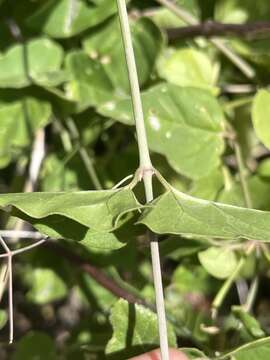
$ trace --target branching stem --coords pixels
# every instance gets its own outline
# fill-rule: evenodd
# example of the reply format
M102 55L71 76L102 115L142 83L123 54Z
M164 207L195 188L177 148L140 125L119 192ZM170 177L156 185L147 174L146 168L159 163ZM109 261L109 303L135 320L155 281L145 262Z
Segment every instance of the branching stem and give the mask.
M126 57L131 93L138 143L140 159L140 166L141 176L144 182L146 198L147 203L153 201L153 193L152 178L154 171L150 157L144 121L144 117L139 84L137 71L134 52L133 48L130 28L125 0L117 0L118 10L124 47ZM162 282L159 247L156 235L150 232L149 231L152 262L154 282L155 287L157 312L159 327L160 344L162 360L169 360L169 356L166 321L165 309Z
M6 272L4 276L3 283L5 287L6 284L5 279L8 278L8 294L9 302L8 306L9 308L8 313L9 311L9 344L13 343L14 335L14 326L13 303L13 257L18 254L22 253L42 244L47 240L45 239L41 240L33 244L18 250L13 251L8 247L6 243L0 235L0 243L5 251L5 254L0 254L0 258L7 258L7 267Z
M236 280L244 266L246 262L247 257L252 253L254 249L254 245L252 244L247 250L245 255L242 256L238 262L238 263L234 271L231 275L223 284L221 288L215 298L212 304L212 317L215 318L218 310L222 304L225 298L232 286L235 280Z

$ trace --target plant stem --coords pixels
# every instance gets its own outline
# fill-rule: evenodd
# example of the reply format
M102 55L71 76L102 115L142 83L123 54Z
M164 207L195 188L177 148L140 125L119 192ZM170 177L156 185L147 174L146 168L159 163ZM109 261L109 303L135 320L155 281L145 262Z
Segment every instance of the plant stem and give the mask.
M233 283L236 279L245 264L246 260L244 256L242 257L241 257L234 271L231 275L223 284L221 288L216 295L212 304L213 312L213 316L215 319L217 311L219 309L225 298Z
M239 171L239 176L242 189L244 197L246 207L248 208L252 208L252 202L249 189L248 186L245 175L245 168L241 149L237 141L234 141L235 154L238 167Z
M90 179L92 182L96 190L101 190L102 186L92 161L87 151L83 145L82 147L80 143L79 146L79 154L83 162ZM80 138L78 130L75 123L73 119L69 118L67 121L67 125L72 139L79 142ZM59 121L58 126L60 129L64 127L62 125ZM71 140L68 131L66 135L69 137L69 141L71 144Z
M213 309L212 311L212 315L215 319L217 312L218 308L219 309L232 285L245 265L247 257L252 253L254 249L254 245L251 245L246 252L240 259L235 269L231 275L223 284L221 288L215 298L212 304Z
M144 121L144 117L139 84L137 71L134 52L133 48L130 28L125 0L117 0L118 10L122 36L124 46L129 77L135 122L137 135L140 159L140 166L141 176L144 182L146 201L150 203L153 199L153 193L152 178L154 171L150 157ZM162 360L169 360L168 340L163 290L162 283L159 249L157 238L153 233L149 232L153 272L154 283L155 287L157 313L158 319L161 354Z
M235 141L234 139L233 144L235 150L235 154L238 167L241 186L243 192L246 208L252 208L253 206L248 186L245 175L245 168L241 149L236 139ZM216 314L217 310L221 305L225 297L245 264L246 260L246 256L242 256L239 261L235 270L232 274L224 283L215 298L213 302L213 307L214 315ZM250 287L246 302L248 309L252 304L254 299L258 288L258 283L256 280L254 286ZM247 256L253 251L254 247L252 245L247 252Z
M255 301L258 290L259 284L259 276L255 276L255 277L252 282L250 286L250 288L247 297L244 307L247 312L250 312L252 309L253 305Z
M255 73L252 67L244 60L240 57L229 47L225 44L223 40L214 37L209 40L212 44L222 52L226 57L230 59L233 64L239 69L240 69L245 76L249 78L254 78ZM198 25L199 21L191 14L180 6L181 5L176 4L171 0L157 0L157 2L165 6L180 18L186 23L190 25Z

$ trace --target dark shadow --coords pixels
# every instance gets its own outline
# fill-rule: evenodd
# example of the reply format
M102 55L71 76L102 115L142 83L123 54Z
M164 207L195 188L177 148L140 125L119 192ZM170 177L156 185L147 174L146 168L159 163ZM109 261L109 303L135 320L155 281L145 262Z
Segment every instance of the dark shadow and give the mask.
M135 326L136 320L136 314L135 305L130 303L128 306L129 313L128 314L128 327L126 335L126 348L128 349L132 347L132 342L134 335Z
M64 217L59 215L54 215L41 219L35 219L28 216L22 212L15 208L13 208L12 213L13 216L16 216L30 223L39 230L40 225L41 226L46 227L54 230L58 233L61 238L66 239L72 239L78 241L83 240L88 230L88 228L82 225L75 221ZM42 228L40 230L42 233Z

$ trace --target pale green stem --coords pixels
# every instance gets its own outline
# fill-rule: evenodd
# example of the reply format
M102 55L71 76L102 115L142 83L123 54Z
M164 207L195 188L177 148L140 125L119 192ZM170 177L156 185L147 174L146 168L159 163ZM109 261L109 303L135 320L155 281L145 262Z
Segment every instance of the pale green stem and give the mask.
M232 286L234 282L243 268L245 264L246 260L245 256L241 257L234 271L231 275L223 284L221 288L218 292L212 304L212 308L213 308L212 312L214 319L216 316L218 308L219 309Z
M213 310L215 315L219 307L220 307L224 300L233 283L236 279L244 266L246 261L246 256L241 257L235 270L231 276L225 281L215 298L212 305L214 310ZM240 182L244 197L245 203L247 208L252 208L252 202L248 186L245 175L245 167L240 146L236 140L234 140L235 155L239 171ZM250 307L250 303L252 299L256 296L257 286L250 288L248 295L247 303L248 308ZM251 251L249 250L247 253L248 256L253 249L253 246Z
M211 38L209 41L229 59L236 67L240 69L245 76L249 78L254 78L255 73L252 67L244 60L240 57L229 47L225 44L223 40L216 38ZM183 21L187 24L192 25L198 25L199 21L191 14L180 6L181 5L176 4L171 0L155 0L169 9Z
M85 166L89 176L91 179L96 190L102 190L102 186L97 175L96 171L91 158L90 157L87 151L84 147L83 147L79 149L79 153L82 160Z
M55 128L59 135L61 139L62 144L64 149L67 153L72 151L73 148L69 133L68 132L61 123L58 119L54 119L53 125L54 123Z
M217 314L218 309L219 309L233 284L239 275L244 266L246 262L247 257L254 251L254 244L251 244L248 248L245 254L240 259L234 271L230 276L223 284L221 288L218 292L212 303L212 309L213 307L212 314L213 318L215 318ZM250 290L249 292L248 299L250 295ZM255 296L255 294L251 296Z
M87 172L96 190L102 190L102 186L97 174L97 173L92 160L84 146L80 146L79 149L79 153L82 160L85 166ZM75 122L70 117L67 121L67 124L70 132L73 139L79 141L80 136L77 128Z
M225 111L228 111L233 110L239 107L241 107L248 104L252 103L254 96L248 96L250 97L246 97L231 101L225 104L224 103L224 107Z
M150 203L153 199L153 194L152 177L154 172L150 157L145 127L143 110L135 58L132 42L132 40L125 0L117 0L118 10L121 28L122 37L125 51L127 65L130 84L132 101L136 128L140 159L140 168L141 176L144 182L146 201ZM154 283L155 287L157 314L158 318L160 342L161 354L162 360L169 360L169 356L167 332L166 318L164 300L160 262L159 247L156 235L149 233L153 272Z
M255 277L252 282L250 286L249 292L244 307L247 312L249 312L251 311L257 295L259 284L259 276L255 276Z
M246 207L248 208L252 208L253 207L251 198L250 193L246 179L245 172L245 167L242 155L242 152L240 147L237 141L234 142L235 154L237 163L239 171L239 176L242 189L244 197Z

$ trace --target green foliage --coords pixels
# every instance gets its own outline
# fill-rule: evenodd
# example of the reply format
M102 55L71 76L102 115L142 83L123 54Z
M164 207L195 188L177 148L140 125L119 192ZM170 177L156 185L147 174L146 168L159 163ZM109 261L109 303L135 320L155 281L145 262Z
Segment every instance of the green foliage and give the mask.
M264 90L260 90L257 94L254 99L252 113L252 118L254 126L254 128L258 137L266 147L270 147L269 127L270 101L269 103L270 98L270 94L268 91Z
M43 333L39 332L30 332L19 341L16 351L12 359L17 360L22 359L29 360L33 359L37 357L42 360L56 360L57 358L56 352L53 341L50 337Z
M65 79L64 73L60 71L60 69L64 56L62 48L56 43L48 39L42 38L30 41L23 45L16 45L9 49L0 59L0 88L20 88L25 87L33 83L43 86L57 86L62 83Z
M129 304L123 300L119 300L113 307L110 320L114 330L113 335L108 344L106 350L106 354L116 353L119 352L118 356L125 357L130 357L156 347L159 343L157 318L155 314L142 306ZM171 326L169 326L168 334L170 347L176 347L176 338L173 330Z
M180 87L170 84L162 84L154 87L142 94L145 118L149 141L150 149L167 157L168 161L175 170L191 178L197 178L205 176L220 165L220 157L224 149L224 143L221 134L224 128L224 118L221 107L216 100L209 92L196 88L184 87ZM104 115L112 117L117 120L130 125L133 123L131 105L130 100L121 100L112 104L108 103L98 109ZM178 145L181 144L181 152Z
M252 240L269 241L270 230L269 223L270 213L251 209L243 208L197 199L173 189L155 200L154 205L143 215L139 221L147 226L153 231L159 234L164 234L168 233L186 236L195 236L203 238L230 239L244 238Z
M146 235L150 230L156 233L159 240L170 346L181 348L190 359L235 360L269 360L270 352L269 282L270 198L270 148L269 37L262 31L246 37L236 34L215 39L220 45L214 46L210 38L188 36L185 19L157 1L127 1L149 147L154 168L154 200L146 205L140 182L143 168L138 172L139 156L128 74L115 0L20 0L13 4L8 1L0 0L1 13L0 30L0 186L1 230L17 230L5 241L14 252L32 244L35 231L49 238L46 244L27 253L14 255L13 267L14 289L15 343L12 349L5 345L8 319L7 296L2 294L8 278L4 260L0 268L0 297L2 301L0 314L1 342L0 357L17 360L44 359L125 359L159 347L159 338L149 246ZM270 20L270 3L266 0L184 0L176 0L174 4L199 21L212 20L226 23L243 24ZM246 78L245 61L255 73L254 79ZM20 236L29 236L24 243Z
M237 265L237 258L235 255L235 253L228 248L219 248L211 247L206 250L199 252L198 256L200 261L202 265L206 270L210 274L215 277L221 279L225 279L231 275L235 269Z

